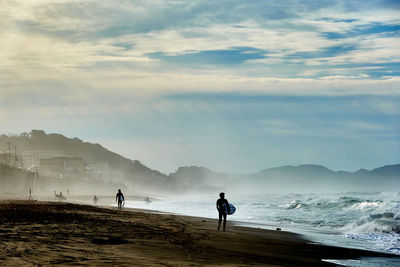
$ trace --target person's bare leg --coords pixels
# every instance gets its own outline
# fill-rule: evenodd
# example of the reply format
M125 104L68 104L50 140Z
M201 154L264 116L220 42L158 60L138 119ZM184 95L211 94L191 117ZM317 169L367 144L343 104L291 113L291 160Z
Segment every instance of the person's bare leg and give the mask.
M217 231L218 230L219 232L220 228L220 227L222 219L222 213L219 213L219 218Z
M223 227L223 231L225 231L226 226L226 222L227 214L223 214L224 218Z

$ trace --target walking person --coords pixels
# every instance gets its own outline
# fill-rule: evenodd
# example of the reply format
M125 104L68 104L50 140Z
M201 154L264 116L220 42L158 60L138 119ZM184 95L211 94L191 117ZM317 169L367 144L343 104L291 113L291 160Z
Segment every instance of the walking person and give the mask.
M217 200L216 205L216 207L218 211L219 215L218 227L217 229L219 232L222 220L222 219L224 220L223 225L223 231L225 231L226 226L226 222L227 214L230 213L230 209L229 204L227 199L225 199L225 194L226 193L222 192L218 195L221 197Z
M97 205L97 204L99 200L96 195L95 195L93 199L94 204Z
M118 201L118 209L121 209L122 207L122 205L125 200L124 201L124 196L122 192L121 193L121 189L118 189L118 193L116 195L116 201Z

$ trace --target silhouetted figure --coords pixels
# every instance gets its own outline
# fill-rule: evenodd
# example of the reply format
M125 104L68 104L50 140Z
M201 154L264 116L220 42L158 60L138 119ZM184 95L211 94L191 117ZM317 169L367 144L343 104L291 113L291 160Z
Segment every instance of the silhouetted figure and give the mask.
M32 191L33 190L29 189L29 200L33 200L32 195Z
M93 199L94 204L97 205L98 201L99 201L96 195L95 195Z
M54 192L56 199L61 200L67 200L65 199L67 198L62 195L62 191L61 190L59 195L58 196L55 190Z
M148 196L144 198L144 201L148 204L152 202L150 198Z
M122 204L124 200L124 196L122 192L121 193L121 189L118 189L118 193L116 195L116 201L118 201L118 209L121 209L122 208Z
M223 226L223 231L225 231L226 225L226 221L227 215L230 211L229 203L228 202L226 198L225 200L225 195L222 191L219 195L220 196L220 200L219 198L216 203L216 207L219 213L219 218L217 231L218 230L219 232L222 219L222 218L224 219ZM226 209L222 206L225 204Z

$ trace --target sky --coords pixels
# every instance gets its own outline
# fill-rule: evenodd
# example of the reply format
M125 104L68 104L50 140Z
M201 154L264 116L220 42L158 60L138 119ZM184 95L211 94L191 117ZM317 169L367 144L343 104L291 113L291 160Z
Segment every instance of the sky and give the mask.
M0 133L13 134L39 129L99 144L126 157L139 160L148 167L167 173L175 171L179 166L203 166L218 171L234 173L256 172L266 168L285 165L320 164L335 170L371 169L385 165L400 163L400 1L349 1L339 0L275 1L212 1L148 0L144 1L0 0Z

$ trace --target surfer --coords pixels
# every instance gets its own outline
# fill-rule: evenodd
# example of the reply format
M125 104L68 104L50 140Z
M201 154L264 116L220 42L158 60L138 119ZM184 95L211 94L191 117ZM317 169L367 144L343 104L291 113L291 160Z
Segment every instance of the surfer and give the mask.
M219 213L219 218L217 231L218 230L219 232L222 219L222 218L224 219L223 226L223 231L225 231L226 226L226 222L227 214L230 213L230 209L228 201L225 198L225 194L226 193L222 192L218 195L221 197L217 200L216 205L216 207Z
M124 196L122 192L121 193L121 189L118 189L118 193L116 195L116 201L118 201L118 209L121 209L122 208L122 204L124 200Z

